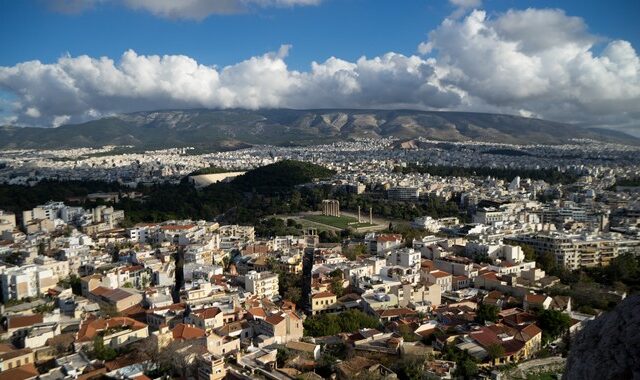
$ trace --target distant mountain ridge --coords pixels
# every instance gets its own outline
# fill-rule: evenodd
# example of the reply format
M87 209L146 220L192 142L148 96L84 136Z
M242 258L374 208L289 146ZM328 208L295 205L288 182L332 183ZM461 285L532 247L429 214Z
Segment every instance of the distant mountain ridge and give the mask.
M555 122L509 115L481 113L401 110L322 109L316 110L271 109L257 110L232 109L226 110L193 109L138 112L99 119L80 124L66 125L56 128L28 128L5 126L0 128L0 149L27 148L63 148L96 147L106 145L133 145L139 148L152 148L190 146L216 150L233 149L255 144L268 144L277 145L322 143L360 137L396 137L401 139L424 138L451 141L477 141L520 144L564 144L575 138L584 138L625 144L640 145L640 139L623 133L606 129L586 128Z

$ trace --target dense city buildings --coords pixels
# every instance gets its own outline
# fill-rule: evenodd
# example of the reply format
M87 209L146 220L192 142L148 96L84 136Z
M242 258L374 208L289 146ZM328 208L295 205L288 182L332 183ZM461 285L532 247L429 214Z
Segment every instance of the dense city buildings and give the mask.
M24 202L28 208L7 202L0 213L0 278L3 305L0 377L20 368L20 378L66 379L71 377L156 378L163 372L199 379L329 377L346 378L365 373L388 378L405 378L414 357L425 357L419 367L432 378L501 373L551 357L561 365L568 341L592 320L634 291L633 284L620 270L622 263L640 258L640 192L636 186L616 186L617 182L638 177L638 150L620 145L576 141L574 146L498 146L528 153L505 162L492 144L421 141L422 147L403 148L394 139L360 140L306 148L255 147L228 152L186 155L186 149L108 155L114 148L71 151L13 151L3 155L0 176L5 189L21 189L12 199L40 190L43 184L98 182L93 192L71 190L63 197ZM196 202L197 209L210 207L211 199L227 199L229 190L242 196L223 202L220 214L206 219L190 218L180 209L174 189L212 195ZM203 180L195 171L213 165L232 174ZM139 213L151 204L159 205L162 214ZM576 148L599 153L575 158ZM574 276L589 276L600 285L593 286ZM295 178L296 183L284 190L277 185ZM336 355L340 356L333 366L322 364ZM240 211L250 223L238 223ZM314 173L299 177L298 169ZM50 362L45 373L39 365Z

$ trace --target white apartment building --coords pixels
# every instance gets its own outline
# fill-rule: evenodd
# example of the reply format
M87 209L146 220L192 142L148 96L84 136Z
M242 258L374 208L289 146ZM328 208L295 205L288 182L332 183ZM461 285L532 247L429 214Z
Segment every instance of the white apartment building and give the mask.
M250 271L245 277L245 290L261 298L265 297L272 298L277 295L279 290L278 281L278 275L267 271L262 272Z
M509 237L504 239L505 243L514 244L523 244L532 247L537 255L547 252L554 254L558 263L569 269L577 269L581 267L590 267L604 265L608 265L611 260L621 254L627 253L640 254L640 240L627 239L618 234L576 235L556 233L525 235Z
M24 266L7 268L5 267L0 267L0 285L2 289L2 294L4 302L11 300L19 300L28 297L38 297L50 288L55 287L58 281L58 277L54 275L51 269L44 268L36 264L32 264Z
M402 248L404 249L392 250L387 259L387 265L392 266L401 266L407 268L411 268L415 270L416 273L419 270L421 262L421 253L411 248Z

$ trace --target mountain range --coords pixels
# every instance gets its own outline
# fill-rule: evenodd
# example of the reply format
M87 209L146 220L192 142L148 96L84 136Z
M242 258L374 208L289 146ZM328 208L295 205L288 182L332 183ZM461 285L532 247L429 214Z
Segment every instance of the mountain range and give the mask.
M606 129L582 127L537 119L508 115L483 113L392 110L321 109L315 110L274 109L254 110L235 109L225 110L191 109L138 112L108 117L79 124L64 125L57 128L43 128L6 126L0 127L0 149L33 148L63 148L96 147L107 145L131 145L143 149L189 146L210 150L234 149L256 144L287 145L299 145L323 143L361 137L381 138L391 136L407 140L419 137L450 141L476 141L521 144L564 144L576 138L580 138L634 145L640 145L640 139L623 133Z

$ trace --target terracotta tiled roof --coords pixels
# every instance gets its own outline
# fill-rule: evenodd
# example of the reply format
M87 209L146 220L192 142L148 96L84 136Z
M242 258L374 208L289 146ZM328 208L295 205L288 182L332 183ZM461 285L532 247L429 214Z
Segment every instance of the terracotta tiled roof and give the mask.
M207 332L195 326L182 323L176 325L172 332L174 340L191 340L205 337Z
M275 325L277 325L286 319L282 316L277 314L274 314L269 316L264 320L270 324Z
M402 240L402 235L396 234L382 234L384 235L379 235L376 239L376 241L381 242L400 241Z
M192 313L202 319L208 319L213 318L222 312L221 311L218 307L212 307L210 308L196 310Z
M248 310L248 313L255 317L259 317L266 318L267 316L265 310L261 307L253 307Z
M547 298L547 296L545 295L531 294L526 294L524 297L525 301L527 301L529 303L542 304Z
M14 347L11 345L6 345L11 347L12 349L7 351L1 352L0 355L0 362L4 361L21 356L29 354L33 352L30 348L18 349Z
M336 296L335 294L329 291L322 291L324 292L319 292L312 295L312 299L327 298Z
M16 368L10 369L0 372L0 380L24 380L34 378L40 375L38 371L33 363L30 363Z
M95 318L91 318L83 321L77 334L77 341L84 342L92 341L98 332L111 328L122 326L125 326L134 331L148 327L145 323L140 322L128 317L114 317L109 319Z
M43 314L34 314L32 315L16 315L7 317L7 329L16 329L33 326L34 324L43 323Z
M542 333L542 331L537 325L533 324L529 324L520 330L520 332L519 337L525 342L527 342L532 339L536 336Z
M443 278L451 276L451 274L447 272L439 270L433 270L435 271L431 271L430 274L431 275L436 278Z

